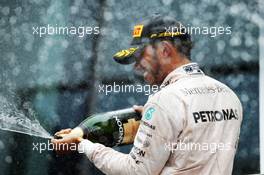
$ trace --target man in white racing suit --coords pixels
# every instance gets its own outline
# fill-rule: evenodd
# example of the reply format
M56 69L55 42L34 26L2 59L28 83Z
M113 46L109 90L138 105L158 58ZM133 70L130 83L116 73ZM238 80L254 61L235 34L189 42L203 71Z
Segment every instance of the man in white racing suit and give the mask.
M71 141L79 144L79 152L85 153L90 161L99 169L106 174L119 175L137 174L140 175L153 175L160 174L169 175L173 174L178 175L232 175L233 162L237 147L242 119L242 107L238 98L232 90L222 83L204 74L197 64L190 61L191 42L189 34L181 31L168 31L168 28L172 26L179 29L181 24L173 19L159 16L156 16L135 26L133 36L133 45L140 45L118 53L114 57L116 61L122 64L136 62L134 66L136 70L144 74L144 79L150 84L161 85L161 90L150 96L147 102L144 106L141 122L134 141L134 146L129 154L121 153L103 145L79 138Z

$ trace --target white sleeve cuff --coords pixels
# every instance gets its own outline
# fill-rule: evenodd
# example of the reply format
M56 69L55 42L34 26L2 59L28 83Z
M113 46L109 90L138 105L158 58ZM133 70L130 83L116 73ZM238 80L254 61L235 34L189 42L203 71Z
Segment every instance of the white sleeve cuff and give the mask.
M92 157L94 152L96 149L98 144L95 144L90 141L86 139L85 139L79 143L78 147L78 151L79 153L83 153L86 154L86 155L90 161Z

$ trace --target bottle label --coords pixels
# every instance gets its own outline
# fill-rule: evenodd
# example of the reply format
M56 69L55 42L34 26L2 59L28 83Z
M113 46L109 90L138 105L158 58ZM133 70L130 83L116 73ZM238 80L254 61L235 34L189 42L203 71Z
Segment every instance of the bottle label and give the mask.
M117 140L117 145L122 144L129 144L134 142L134 139L138 129L140 122L135 120L135 118L128 119L127 122L122 123L118 117L116 116L114 116L115 119L118 127L119 135L118 142Z
M130 118L132 119L128 119L128 122L123 124L124 130L124 137L122 143L123 144L129 144L134 142L134 139L138 129L140 122L135 120L134 118Z

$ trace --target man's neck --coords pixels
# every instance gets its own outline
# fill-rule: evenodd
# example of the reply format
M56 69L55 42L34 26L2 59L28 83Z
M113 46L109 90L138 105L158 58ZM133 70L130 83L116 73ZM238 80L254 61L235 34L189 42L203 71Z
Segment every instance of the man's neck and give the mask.
M179 59L181 60L172 64L171 65L171 66L168 72L167 71L167 75L174 70L182 66L183 65L191 63L191 61L190 60L186 58L181 58L183 59Z

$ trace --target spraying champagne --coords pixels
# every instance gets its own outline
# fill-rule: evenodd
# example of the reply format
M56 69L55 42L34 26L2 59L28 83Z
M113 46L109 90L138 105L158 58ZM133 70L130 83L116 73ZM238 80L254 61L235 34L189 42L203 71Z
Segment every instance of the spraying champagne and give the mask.
M90 140L90 141L100 143L106 146L112 147L118 145L129 144L133 143L136 134L140 123L141 115L138 111L137 113L133 108L128 108L126 109L118 110L104 113L96 114L89 117L82 122L75 128L70 131L70 135L75 137L79 137ZM67 134L63 134L63 132L59 132L55 134L55 138L63 138L68 137Z

